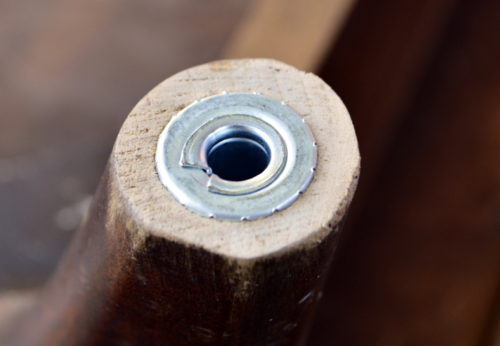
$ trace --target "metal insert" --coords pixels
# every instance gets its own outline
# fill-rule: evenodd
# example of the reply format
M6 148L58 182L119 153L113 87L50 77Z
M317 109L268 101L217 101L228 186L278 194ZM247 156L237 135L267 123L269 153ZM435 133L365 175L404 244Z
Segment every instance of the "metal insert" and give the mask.
M316 164L316 145L310 131L302 118L293 110L285 104L259 94L233 93L224 93L196 101L176 114L166 126L159 138L156 156L156 166L161 182L176 199L190 210L202 216L238 220L249 220L269 215L290 205L306 188L312 179Z

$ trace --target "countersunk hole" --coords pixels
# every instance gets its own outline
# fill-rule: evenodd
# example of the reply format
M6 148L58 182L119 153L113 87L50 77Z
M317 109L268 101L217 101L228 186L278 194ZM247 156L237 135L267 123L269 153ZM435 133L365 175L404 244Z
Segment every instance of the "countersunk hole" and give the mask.
M228 131L218 138L207 150L207 162L213 173L218 175L222 179L230 181L241 181L253 178L263 172L270 162L270 150L266 143L254 133L240 130L236 131Z

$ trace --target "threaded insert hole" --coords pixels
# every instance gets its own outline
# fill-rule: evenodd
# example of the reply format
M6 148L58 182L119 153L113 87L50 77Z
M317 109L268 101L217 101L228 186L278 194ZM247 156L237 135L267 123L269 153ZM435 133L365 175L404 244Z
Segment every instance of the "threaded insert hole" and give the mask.
M207 162L213 173L218 175L222 179L230 181L241 181L250 179L258 175L264 171L269 164L271 155L269 147L265 141L256 134L249 131L239 129L235 130L229 129L213 141L213 143L208 149L206 154L207 158Z

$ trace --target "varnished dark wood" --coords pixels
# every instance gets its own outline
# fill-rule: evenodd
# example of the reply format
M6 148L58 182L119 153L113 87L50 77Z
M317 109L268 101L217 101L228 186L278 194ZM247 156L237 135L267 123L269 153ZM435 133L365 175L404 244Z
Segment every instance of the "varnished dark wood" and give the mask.
M58 270L32 308L13 320L9 334L1 339L4 345L229 345L285 345L300 344L317 301L317 292L311 292L311 287L321 287L336 240L335 232L313 251L296 251L287 255L260 261L247 273L239 265L201 249L189 248L150 234L141 248L135 248L126 224L131 222L123 213L122 206L111 204L108 198L113 189L107 168L102 179L88 218L77 233ZM22 326L24 333L13 326Z
M353 211L348 229L349 237L342 242L325 293L318 323L313 330L311 345L450 345L465 346L490 345L499 305L494 304L499 287L500 243L498 228L498 210L500 203L498 154L500 150L499 136L500 78L497 62L500 55L500 44L498 40L500 7L498 1L460 1L450 14L441 36L416 80L409 82L413 91L402 88L394 101L392 92L385 95L386 86L381 78L366 91L363 76L351 79L350 73L357 74L355 65L349 65L346 60L350 53L358 63L363 61L355 47L363 52L368 65L370 53L351 42L352 50L345 48L342 57L344 71L339 71L339 66L332 68L341 74L331 74L331 82L346 100L358 130L365 170L360 185L361 198L366 205ZM395 113L399 123L393 139L383 134L386 115L380 117L381 104L402 104L406 105ZM385 27L389 35L400 35L407 23L418 17L421 11L408 14L392 27ZM385 66L381 72L374 68L372 74L387 74L393 83L404 76L397 72L405 60L393 62L397 67ZM371 153L388 141L387 156L373 167ZM377 103L367 96L370 90L381 98ZM380 20L390 22L394 17L388 12ZM378 170L369 183L364 178ZM416 57L413 49L402 53ZM384 137L383 141L369 140L379 136ZM410 49L404 44L394 49ZM378 42L369 41L369 45L377 46ZM394 59L392 54L384 59Z

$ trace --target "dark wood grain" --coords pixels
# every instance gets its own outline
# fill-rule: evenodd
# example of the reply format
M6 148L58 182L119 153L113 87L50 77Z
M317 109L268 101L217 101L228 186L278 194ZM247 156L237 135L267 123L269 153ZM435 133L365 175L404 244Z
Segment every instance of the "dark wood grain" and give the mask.
M312 345L445 345L469 346L484 344L498 310L495 304L500 275L500 236L498 225L500 206L499 136L500 78L497 62L500 56L500 45L498 40L500 7L497 1L470 2L462 0L452 12L442 34L436 32L421 42L422 48L429 51L424 64L417 69L408 65L420 77L412 79L400 72L407 60L397 60L393 54L399 50L413 59L417 58L416 52L404 42L406 24L418 19L423 12L409 11L392 26L385 26L386 34L401 37L401 46L395 46L391 55L384 45L387 40L365 43L376 48L379 42L387 54L379 51L378 71L367 72L373 52L350 41L351 49L339 42L339 56L333 57L331 83L346 100L358 130L365 170L360 185L362 205L353 211L348 230L349 236L342 242L325 293L325 298L313 334ZM388 155L382 161L373 156L373 151L382 149ZM402 13L387 11L382 20L390 21ZM366 69L358 72L357 64L366 62ZM358 22L357 31L360 36L365 25ZM398 120L399 125L386 121L390 116ZM394 90L390 87L400 79L402 84ZM431 13L420 19L428 23ZM346 60L350 55L354 59L352 65ZM384 73L391 84L384 84ZM375 21L368 12L364 14Z
M107 168L103 177L87 219L77 233L58 270L45 289L30 308L11 320L7 335L0 336L3 345L163 345L260 345L269 344L290 345L301 344L317 301L314 294L307 298L311 287L321 287L337 236L334 232L312 252L308 250L295 251L287 255L259 261L247 272L231 261L198 248L190 248L154 235L148 236L145 243L138 249L134 244L126 207L110 202L108 198L114 191ZM19 326L30 332L20 332Z
M88 219L77 234L58 271L34 306L22 318L12 321L17 325L21 324L31 332L19 333L19 328L10 328L12 335L2 341L9 345L120 345L124 344L171 345L205 344L210 345L235 344L243 345L262 344L294 344L302 331L296 325L315 304L314 300L304 300L302 304L296 304L312 286L317 286L318 278L324 276L324 262L331 258L332 237L318 248L316 259L300 250L285 258L267 260L257 265L254 271L243 276L238 275L238 265L200 249L190 248L150 235L141 249L135 249L125 224L130 222L121 212L119 206L110 204L107 198L113 188L109 184L109 170L106 170ZM242 280L247 280L256 290L245 300L241 300ZM282 321L279 325L272 323L274 319ZM289 265L280 265L281 260Z

